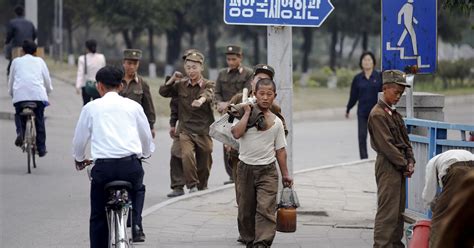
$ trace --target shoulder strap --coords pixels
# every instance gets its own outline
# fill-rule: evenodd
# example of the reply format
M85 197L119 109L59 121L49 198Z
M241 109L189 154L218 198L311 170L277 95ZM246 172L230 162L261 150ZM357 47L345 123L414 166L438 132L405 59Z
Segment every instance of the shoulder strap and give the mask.
M87 72L87 54L84 54L84 73L86 76Z

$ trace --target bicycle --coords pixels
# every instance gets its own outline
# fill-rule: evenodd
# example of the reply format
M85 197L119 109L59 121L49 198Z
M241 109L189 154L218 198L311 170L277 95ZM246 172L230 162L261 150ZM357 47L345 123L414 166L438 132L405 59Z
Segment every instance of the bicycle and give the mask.
M130 223L132 223L132 214L131 216L132 203L130 193L133 188L132 183L125 181L118 180L107 183L104 187L104 190L108 196L105 208L106 212L109 234L109 242L108 248L129 248L134 247L131 229L127 228L127 218L130 217ZM92 180L91 173L93 164L92 160L88 160L86 163L89 180ZM77 168L78 170L82 170L81 168Z
M33 168L36 168L36 160L35 156L36 150L36 133L35 118L34 109L38 106L33 102L27 102L22 105L22 110L19 116L25 116L27 120L26 121L25 129L24 134L22 145L22 151L27 153L27 168L28 174L31 174L31 163L33 166Z

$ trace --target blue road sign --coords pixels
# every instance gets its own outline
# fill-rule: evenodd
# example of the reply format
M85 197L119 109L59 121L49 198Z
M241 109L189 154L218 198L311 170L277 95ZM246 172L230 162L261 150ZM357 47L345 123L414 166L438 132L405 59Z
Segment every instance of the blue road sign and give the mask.
M244 25L287 26L319 27L334 9L334 7L330 1L331 0L224 0L224 20L226 24Z
M403 70L408 66L412 66L417 65L419 73L433 73L436 71L437 53L437 0L382 0L382 70L393 69Z

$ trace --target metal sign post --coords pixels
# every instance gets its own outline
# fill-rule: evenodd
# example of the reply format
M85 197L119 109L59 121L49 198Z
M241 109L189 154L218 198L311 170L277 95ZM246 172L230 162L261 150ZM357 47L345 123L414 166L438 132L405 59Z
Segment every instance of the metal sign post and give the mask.
M412 0L382 0L382 70L397 69L403 71L408 72L407 81L412 87L407 89L406 101L407 117L414 118L413 101L414 74L418 72L424 74L436 72L437 54L437 0L416 1Z
M293 83L292 64L292 30L291 26L310 27L319 27L335 8L329 0L296 0L292 1L288 0L224 0L224 21L226 24L239 25L255 25L268 26L267 31L268 50L267 63L275 68L275 76L274 80L277 85L277 100L282 109L282 114L284 115L289 132L287 139L288 144L287 149L288 156L287 160L289 173L293 175L293 137L292 114L293 101L292 99L293 91L292 87Z

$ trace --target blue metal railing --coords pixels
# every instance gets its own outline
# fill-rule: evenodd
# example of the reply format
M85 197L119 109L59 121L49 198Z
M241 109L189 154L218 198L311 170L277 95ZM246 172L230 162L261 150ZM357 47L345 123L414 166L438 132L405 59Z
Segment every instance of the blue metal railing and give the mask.
M418 119L405 119L405 123L409 132L409 136L414 152L416 163L415 172L410 179L407 179L407 193L406 212L424 218L431 218L431 211L423 202L421 195L424 187L426 166L427 162L436 155L448 150L455 149L465 149L474 152L474 142L467 141L467 133L474 130L474 125L469 125L455 124L443 122ZM451 137L448 140L448 131L450 136L453 136L452 131L460 133L457 139ZM425 135L415 134L415 132L427 133Z

